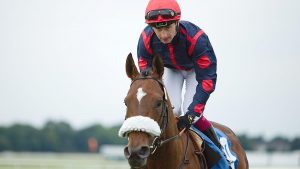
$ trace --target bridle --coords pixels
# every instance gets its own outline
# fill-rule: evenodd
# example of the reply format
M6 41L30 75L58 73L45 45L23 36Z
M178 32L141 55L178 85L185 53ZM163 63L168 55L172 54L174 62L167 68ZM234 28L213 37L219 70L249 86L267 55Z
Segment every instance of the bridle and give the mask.
M179 133L173 136L166 139L162 139L163 136L168 125L169 112L168 109L169 107L167 103L168 103L168 100L166 90L164 85L162 81L158 79L148 75L149 74L145 75L141 74L143 75L132 80L132 81L130 85L131 87L133 83L139 80L150 80L150 79L155 81L159 84L162 91L163 91L163 95L162 110L158 124L161 131L159 136L154 136L154 138L151 145L150 146L150 154L153 155L156 151L157 149L165 144L178 138L184 133L186 129L181 130ZM186 134L186 142L184 154L181 161L177 167L177 169L181 169L185 166L184 165L189 163L189 161L187 158L188 149L189 145L189 134ZM204 166L206 166L205 163Z
M184 129L179 133L176 135L171 137L164 140L162 140L162 135L163 135L168 124L168 116L169 112L168 111L167 96L165 87L162 81L158 79L151 76L143 76L133 79L130 86L135 82L139 80L147 80L151 79L157 82L162 90L164 95L163 94L162 110L159 122L159 127L160 125L161 132L160 136L155 136L151 146L150 145L150 150L151 154L154 154L157 149L158 148L167 143L178 138L180 136L181 136L185 129Z
M161 131L161 135L159 137L155 137L154 141L155 140L160 140L156 138L158 138L162 135L166 128L168 124L168 113L167 98L166 94L165 87L162 81L157 79L153 77L147 76L143 76L141 77L140 77L133 79L130 86L132 86L133 83L139 80L146 80L151 79L157 82L158 82L159 85L163 92L163 99L162 106L162 110L160 118L160 122L159 124Z

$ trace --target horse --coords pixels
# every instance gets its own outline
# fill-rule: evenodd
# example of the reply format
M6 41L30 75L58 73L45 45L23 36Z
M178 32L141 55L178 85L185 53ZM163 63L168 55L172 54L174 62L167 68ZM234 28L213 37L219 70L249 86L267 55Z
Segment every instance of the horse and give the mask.
M164 72L164 67L162 59L158 56L153 57L151 70L140 74L130 52L126 60L126 74L131 80L131 84L124 102L127 108L126 112L125 119L119 131L119 136L128 137L128 143L124 150L124 155L132 169L203 169L207 168L203 154L196 154L192 139L187 132L183 130L181 132L177 127L177 119L173 112L172 106L164 85L162 81L162 77ZM216 122L212 122L215 128L217 128L225 133L232 142L232 149L236 154L239 160L238 169L249 169L246 153L233 131L229 128Z

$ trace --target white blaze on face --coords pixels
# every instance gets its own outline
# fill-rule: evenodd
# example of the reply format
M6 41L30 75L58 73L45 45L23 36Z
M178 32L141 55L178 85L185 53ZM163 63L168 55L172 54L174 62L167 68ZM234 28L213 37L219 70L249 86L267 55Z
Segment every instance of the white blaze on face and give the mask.
M140 104L141 99L147 94L143 91L143 89L142 88L139 88L137 92L137 98Z

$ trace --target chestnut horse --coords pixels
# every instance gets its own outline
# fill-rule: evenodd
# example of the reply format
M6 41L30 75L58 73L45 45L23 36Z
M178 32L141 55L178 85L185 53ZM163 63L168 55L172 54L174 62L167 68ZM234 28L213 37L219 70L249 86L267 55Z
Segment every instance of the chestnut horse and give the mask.
M171 103L169 99L162 81L162 76L164 72L164 68L162 60L159 56L154 56L152 64L152 70L147 73L140 74L138 71L130 52L127 58L126 63L126 71L127 75L132 81L130 88L124 102L127 107L127 110L125 120L119 131L119 135L123 137L128 137L128 144L124 149L124 154L129 163L130 167L133 169L145 168L146 169L203 169L207 167L204 159L195 154L195 149L188 132L180 132L177 127L176 118L173 112ZM233 132L229 128L219 124L213 123L214 126L224 132L232 142L232 149L236 154L238 158L238 169L248 169L248 163L246 155L238 139Z

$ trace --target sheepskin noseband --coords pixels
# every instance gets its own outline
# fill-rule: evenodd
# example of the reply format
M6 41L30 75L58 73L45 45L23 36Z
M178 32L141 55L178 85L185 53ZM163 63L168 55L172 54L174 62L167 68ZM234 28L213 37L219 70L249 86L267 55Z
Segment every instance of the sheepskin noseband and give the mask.
M148 117L142 116L134 116L125 120L119 131L119 136L122 137L127 137L128 133L132 132L133 131L138 131L147 133L151 135L152 136L158 136L162 133L161 132L160 128L157 122L152 119Z

